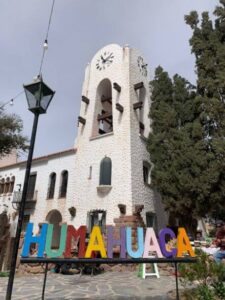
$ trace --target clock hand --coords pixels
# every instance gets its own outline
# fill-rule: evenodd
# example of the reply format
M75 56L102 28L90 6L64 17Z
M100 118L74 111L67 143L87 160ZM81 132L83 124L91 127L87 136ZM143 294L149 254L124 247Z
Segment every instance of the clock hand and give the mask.
M101 56L100 56L104 64L106 61L103 57L102 54Z
M105 58L105 60L109 60L109 58L110 58L112 54L109 55L109 56Z

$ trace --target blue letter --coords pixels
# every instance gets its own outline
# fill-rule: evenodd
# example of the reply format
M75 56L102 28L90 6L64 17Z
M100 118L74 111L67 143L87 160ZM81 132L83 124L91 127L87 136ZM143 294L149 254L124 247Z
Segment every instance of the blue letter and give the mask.
M31 243L33 243L38 244L38 248L37 257L42 257L44 256L45 244L48 226L48 224L42 224L42 226L40 234L37 236L33 236L33 223L28 223L25 236L23 250L21 256L24 257L28 257L30 252L30 247Z
M133 251L132 248L132 236L131 238L132 232L131 227L127 227L126 230L126 241L127 245L126 246L128 255L132 257L133 258L138 258L142 257L144 249L144 241L143 232L143 228L139 227L137 229L137 235L138 241L137 246L138 244L138 249L137 251Z

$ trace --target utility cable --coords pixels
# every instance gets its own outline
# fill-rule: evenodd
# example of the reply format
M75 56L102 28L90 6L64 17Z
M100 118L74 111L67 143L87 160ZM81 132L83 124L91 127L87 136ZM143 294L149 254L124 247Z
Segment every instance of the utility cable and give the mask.
M38 77L41 77L41 73L44 60L46 50L48 49L48 37L51 23L53 12L54 7L55 3L55 0L53 0L52 3L49 19L47 29L45 40L43 46L43 54L42 52L41 62L39 70ZM13 105L14 100L21 95L25 91L22 91L9 100L1 105L0 108L1 111L7 104Z
M55 3L55 0L53 0L51 8L51 12L50 13L48 25L45 39L43 46L43 50L42 54L40 67L39 70L39 76L41 76L41 73L44 60L46 50L48 49L48 37L51 23L53 12L54 7Z
M20 95L24 93L24 91L22 91L17 94L12 98L6 102L1 105L0 108L1 109L3 109L6 105L11 104L9 105L13 105L14 100L20 96Z

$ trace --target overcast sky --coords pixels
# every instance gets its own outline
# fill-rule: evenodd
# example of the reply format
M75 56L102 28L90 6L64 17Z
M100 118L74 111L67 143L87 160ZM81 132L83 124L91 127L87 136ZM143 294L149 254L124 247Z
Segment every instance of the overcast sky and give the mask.
M191 31L184 21L184 16L192 10L212 12L218 0L56 0L49 35L49 48L46 55L43 67L43 79L56 93L48 110L47 114L40 116L35 148L35 156L44 155L73 147L77 129L77 118L79 114L82 84L84 77L84 70L87 64L98 50L107 44L116 43L122 46L128 44L132 47L137 48L142 52L149 66L151 79L153 76L155 67L160 64L171 75L178 73L194 83L195 79L194 68L194 58L191 54L188 42L191 35ZM22 85L31 82L34 76L38 74L42 51L42 45L46 33L52 0L0 0L0 102L4 103L23 90ZM30 138L33 119L33 114L28 111L24 94L15 100L14 106L5 106L6 112L19 114L24 122L24 133Z

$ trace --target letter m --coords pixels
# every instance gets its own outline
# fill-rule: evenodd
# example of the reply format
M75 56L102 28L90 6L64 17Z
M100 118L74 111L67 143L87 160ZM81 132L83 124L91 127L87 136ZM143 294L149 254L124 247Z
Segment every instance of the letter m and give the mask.
M71 256L71 249L72 239L75 241L79 239L78 243L79 243L78 257L82 259L85 255L86 248L85 243L86 233L87 229L86 226L81 226L76 230L72 225L68 225L67 232L66 246L64 254L65 259L66 258L70 258Z

